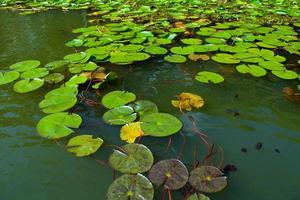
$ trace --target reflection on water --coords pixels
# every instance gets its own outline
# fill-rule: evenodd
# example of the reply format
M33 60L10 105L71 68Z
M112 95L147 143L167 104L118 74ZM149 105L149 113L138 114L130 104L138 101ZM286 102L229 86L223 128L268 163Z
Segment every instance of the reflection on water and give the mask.
M128 90L136 93L139 98L152 100L158 105L161 112L167 112L177 115L186 124L182 132L187 142L184 149L183 161L191 165L195 158L200 159L205 152L205 147L191 131L192 125L188 117L192 116L201 130L208 134L213 142L223 148L225 155L225 164L234 164L239 170L229 175L229 187L221 193L212 195L213 199L234 200L270 199L283 200L295 200L299 198L300 175L298 171L300 167L300 159L297 153L300 149L299 143L300 133L300 102L291 102L283 97L281 91L283 87L295 84L291 81L282 81L271 76L258 79L237 74L232 66L228 65L224 66L210 61L203 63L191 62L177 65L166 63L159 58L146 63L139 63L130 67L106 66L110 69L118 72L122 80L115 88ZM92 158L76 158L63 148L64 140L58 142L45 140L37 135L35 125L43 115L37 105L49 88L45 88L30 94L20 95L12 92L12 85L0 87L0 164L1 168L0 177L0 199L29 200L51 200L55 199L67 200L104 199L108 185L112 182L113 173L109 168L100 165ZM40 60L44 64L50 61L58 59L75 50L66 47L62 44L73 36L70 33L73 28L86 25L85 12L72 12L64 13L57 11L52 11L26 16L22 16L10 12L0 11L0 67L3 68L18 61L31 58ZM109 126L102 121L101 117L105 109L98 107L90 107L80 104L75 109L84 119L83 124L78 133L92 134L102 137L105 141L104 147L96 153L95 157L105 162L112 149L107 144L122 144L119 138L119 127ZM183 137L179 134L172 137L172 143L167 153L165 153L168 142L168 138L143 138L143 142L149 145L157 159L176 157L183 142ZM207 102L201 110L182 114L175 108L171 107L170 101L180 92L190 92L200 94ZM224 76L226 81L218 85L205 85L193 80L194 75L201 70L208 70L221 72ZM254 147L259 141L264 145L259 151ZM217 164L221 161L219 153L213 161ZM247 149L247 153L241 152L241 148ZM181 199L180 195L175 195L174 199ZM90 98L97 98L92 93Z

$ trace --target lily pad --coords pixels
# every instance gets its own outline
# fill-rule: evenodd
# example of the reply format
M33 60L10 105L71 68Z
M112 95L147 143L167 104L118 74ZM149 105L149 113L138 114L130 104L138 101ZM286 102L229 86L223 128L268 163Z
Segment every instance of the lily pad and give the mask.
M46 68L49 70L53 70L64 67L65 66L70 63L68 62L70 61L64 60L57 60L46 64L45 67Z
M278 77L282 79L290 80L295 79L299 78L298 77L298 74L296 72L289 70L274 70L276 71L272 71L272 75L273 74Z
M141 125L143 131L146 135L150 135L156 137L163 137L171 135L177 133L182 127L182 123L179 119L172 115L165 113L154 113L144 116L141 120L142 124Z
M140 116L138 117L142 117L152 113L156 113L158 112L158 108L156 104L150 101L146 100L139 100L137 101L136 101L129 105L135 110L135 112Z
M63 79L64 81L65 76L63 74L59 73L53 73L51 74L47 75L49 76L44 77L44 81L50 84L53 84L61 82Z
M186 57L179 55L173 55L169 56L163 57L165 58L163 59L171 63L182 63L186 62L187 58L186 60Z
M114 152L110 155L109 159L109 163L112 168L122 173L129 174L133 174L146 172L152 167L154 159L151 151L145 146L141 144L131 143L133 144L128 144L123 146L120 150L114 150Z
M153 55L162 55L167 53L168 51L168 50L162 47L157 46L153 45L149 46L144 49L145 52Z
M51 139L55 139L67 136L74 132L71 128L79 128L82 122L82 120L80 116L74 113L70 114L66 112L59 112L61 113L56 113L48 115L44 117L38 122L37 129L38 133L43 137Z
M103 142L103 140L102 139L97 137L93 139L93 135L80 135L75 137L74 137L69 140L66 146L67 150L68 151L74 153L78 157L87 156L94 153L99 149Z
M195 38L184 38L186 39L181 39L181 42L184 44L190 45L194 45L201 44L202 40L201 42L201 39Z
M213 56L212 55L212 60L213 60L220 63L229 64L236 64L240 62L240 60L239 60L232 55L231 54L219 53L217 54Z
M137 114L134 111L132 107L128 106L121 106L119 107L115 107L112 109L104 113L103 118L104 121L109 124L114 125L123 125L133 121L137 118Z
M195 51L193 47L189 46L185 47L172 47L170 50L172 53L182 55L187 55L191 54Z
M199 194L195 193L191 195L186 199L189 200L210 200L210 198L202 194Z
M85 52L78 52L80 53L75 53L67 55L64 58L64 60L68 60L67 61L76 63L79 62L83 63L87 61L89 59L90 55Z
M9 71L7 72L3 72L5 73L0 72L0 85L2 85L10 83L18 79L20 75L21 74L17 71Z
M267 73L267 71L263 68L259 66L255 65L238 65L236 68L238 72L245 74L248 73L255 77L261 77L266 75Z
M49 70L48 72L47 68L34 68L36 69L32 69L28 71L23 72L20 77L24 79L42 78L43 77L48 75L49 74Z
M44 82L44 80L42 79L37 78L33 79L27 79L21 80L15 83L13 87L15 92L20 93L25 93L33 91L38 89L43 86Z
M192 171L189 178L189 182L193 188L194 187L197 190L202 192L211 193L217 192L222 190L226 187L227 183L226 177L222 175L224 174L217 168L212 166L202 166L197 168Z
M223 76L217 73L205 71L201 71L203 72L198 72L196 76L195 77L196 80L203 83L215 83L215 84L223 82L224 80Z
M8 67L12 70L15 70L19 72L22 72L26 71L36 68L40 65L40 61L36 60L25 60L27 61L22 61L14 64Z
M279 70L277 71L283 71L285 69L281 63L272 61L262 61L264 62L259 62L259 66L263 67L263 68L274 71L277 70L275 71Z
M136 99L136 95L133 93L125 91L113 91L103 96L103 97L101 102L103 106L110 109L112 108L121 106L129 103L134 101Z
M154 196L154 190L152 185L150 181L144 176L142 174L132 175L125 174L118 178L109 186L107 194L107 200L129 200L127 199L136 200L153 200Z
M154 165L153 166L149 172L148 176L151 182L156 185L158 186L162 185L166 189L172 190L176 190L181 188L187 183L189 174L187 169L185 165L179 160L175 159L170 159L168 160L164 160L160 161Z

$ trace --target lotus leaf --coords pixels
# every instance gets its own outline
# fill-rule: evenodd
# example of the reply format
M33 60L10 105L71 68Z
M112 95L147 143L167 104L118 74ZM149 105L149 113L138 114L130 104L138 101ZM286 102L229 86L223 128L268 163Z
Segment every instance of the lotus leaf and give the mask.
M291 79L296 79L298 78L298 74L296 72L289 70L274 70L276 71L272 71L272 75L273 74L278 77L282 79L293 80Z
M152 113L145 116L141 119L142 124L141 125L143 131L146 135L150 135L156 137L163 137L171 135L176 133L181 130L182 126L182 122L179 119L172 115L165 113Z
M136 98L135 94L130 92L124 91L113 91L107 94L103 97L101 102L103 106L110 109L116 107L124 105L129 103L135 100Z
M0 85L2 85L10 83L18 79L20 75L21 74L17 71L9 71L7 72L3 72L5 73L0 72Z
M248 73L255 77L261 77L266 75L267 73L267 71L263 68L259 66L255 65L238 65L236 68L238 72L245 74Z
M186 62L187 58L186 60L186 57L179 55L171 55L169 56L165 56L164 59L165 60L171 63L182 63Z
M17 72L22 72L30 70L36 68L40 65L40 61L36 60L25 60L27 61L22 61L14 64L8 67L12 70L19 71Z
M14 91L18 93L25 93L33 91L38 89L44 85L44 81L43 79L35 78L33 79L27 79L21 80L15 83L13 87Z
M50 73L49 72L47 68L34 68L36 69L32 69L28 71L23 72L20 77L24 79L28 79L39 78L46 76Z
M180 189L181 188L187 183L189 174L187 169L185 165L179 160L175 159L170 159L168 160L164 160L157 162L159 163L154 164L150 171L148 176L151 182L156 185L158 186L163 185L165 189L174 190Z
M80 116L74 113L70 114L66 112L61 112L59 113L55 113L48 115L44 117L38 122L37 126L37 130L39 134L43 137L50 139L55 139L67 136L74 132L71 128L79 128L82 122L82 120Z
M196 76L195 77L196 80L203 83L220 83L224 81L224 77L219 74L213 72L203 71L202 72L198 72Z
M129 200L127 199L134 200L153 200L154 196L154 190L152 185L150 181L145 177L142 174L132 175L125 174L118 178L114 180L114 182L109 186L107 194L107 200Z
M104 121L109 124L114 125L123 125L133 121L137 118L137 114L134 111L132 107L128 106L118 106L120 107L115 107L112 109L104 113L103 118Z
M131 143L133 144L128 144L123 146L120 150L114 150L114 152L110 155L109 159L109 163L112 168L122 173L133 174L146 172L152 167L154 159L151 151L145 146L141 144Z
M100 138L93 138L93 136L91 135L82 135L71 138L66 145L67 151L74 153L78 157L87 156L94 153L99 149L103 142L104 141Z

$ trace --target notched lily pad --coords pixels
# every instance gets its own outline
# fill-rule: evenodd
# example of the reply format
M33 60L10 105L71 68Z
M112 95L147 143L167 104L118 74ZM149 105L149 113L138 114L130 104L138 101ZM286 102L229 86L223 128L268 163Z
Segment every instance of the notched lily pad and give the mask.
M140 118L141 117L142 117L152 113L156 113L158 112L158 108L156 104L150 101L146 100L140 100L136 101L129 105L136 111Z
M186 167L180 160L174 159L170 159L168 160L164 160L160 161L154 165L153 166L149 172L148 176L151 182L156 185L158 186L163 185L164 189L175 190L182 188L187 182L188 180L188 171Z
M223 76L222 76L219 74L213 72L203 71L202 72L198 72L196 76L195 77L196 80L203 83L215 83L215 84L223 82L224 80Z
M171 63L182 63L186 62L187 58L186 60L186 57L179 55L171 55L169 56L165 56L164 59L165 60Z
M87 156L94 153L99 149L103 142L103 140L102 139L97 137L93 139L93 135L80 135L75 137L74 137L69 140L66 146L67 150L68 151L74 153L78 157Z
M5 73L0 72L0 85L2 85L10 83L18 79L20 75L21 74L17 71L9 71L7 72L3 72Z
M118 106L120 107L116 107L104 113L103 118L104 121L109 124L114 125L123 125L133 121L137 118L137 114L135 113L133 108L129 106Z
M13 87L14 91L18 93L25 93L33 91L38 89L44 85L44 81L43 79L35 78L33 79L27 79L21 80L15 83Z
M129 103L135 100L136 99L136 95L133 93L125 91L113 91L103 96L102 101L101 101L103 106L110 109L112 108L121 106Z
M8 67L12 70L15 70L19 72L22 72L26 71L36 68L40 65L40 61L36 60L25 60L27 61L22 61L14 64Z

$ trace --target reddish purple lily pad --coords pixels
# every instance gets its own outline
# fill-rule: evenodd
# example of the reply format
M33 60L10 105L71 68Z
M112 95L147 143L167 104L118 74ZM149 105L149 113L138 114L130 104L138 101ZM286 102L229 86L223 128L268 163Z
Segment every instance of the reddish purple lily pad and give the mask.
M174 159L170 159L168 160L164 160L160 161L154 165L153 166L149 172L149 178L152 183L158 186L163 185L165 189L174 190L180 189L181 188L187 183L188 179L188 171L186 167L180 160Z
M202 192L211 193L217 192L222 190L226 187L227 183L227 179L225 175L224 177L223 174L218 168L211 166L202 166L193 170L189 178L189 182L193 188L194 187L197 190Z

